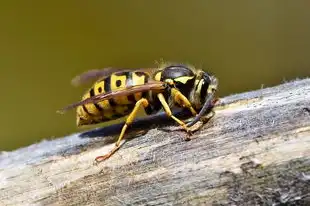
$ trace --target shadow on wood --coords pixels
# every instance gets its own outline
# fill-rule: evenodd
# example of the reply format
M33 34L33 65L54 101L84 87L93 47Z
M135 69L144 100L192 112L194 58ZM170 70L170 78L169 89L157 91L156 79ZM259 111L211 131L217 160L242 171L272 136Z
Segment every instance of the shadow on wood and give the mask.
M174 122L169 118L168 118L166 114L162 112L162 113L155 115L147 116L144 118L137 118L130 127L129 133L132 130L144 129L149 129L152 127L159 127L165 125L172 125ZM108 136L115 135L119 134L124 124L125 123L118 123L120 124L116 124L100 128L90 130L79 134L79 137L83 138L87 138ZM185 118L191 117L190 116L190 112L186 111L179 111L174 114L178 117Z

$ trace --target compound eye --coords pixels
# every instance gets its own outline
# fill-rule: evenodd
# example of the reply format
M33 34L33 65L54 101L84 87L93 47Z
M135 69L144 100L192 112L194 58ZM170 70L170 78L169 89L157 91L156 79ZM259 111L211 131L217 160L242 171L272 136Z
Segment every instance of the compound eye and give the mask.
M206 81L204 83L209 85L211 83L211 79L209 74L207 73L205 73L203 79Z

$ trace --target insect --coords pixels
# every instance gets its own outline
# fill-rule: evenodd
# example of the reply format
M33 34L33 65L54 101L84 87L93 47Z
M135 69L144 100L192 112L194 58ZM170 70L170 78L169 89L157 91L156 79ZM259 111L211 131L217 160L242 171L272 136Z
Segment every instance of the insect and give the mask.
M166 63L157 68L149 69L132 69L110 68L95 70L90 70L76 77L72 80L72 84L77 85L85 83L89 81L96 81L93 85L84 95L81 101L71 104L59 111L64 112L70 109L76 108L76 122L77 126L87 125L101 123L122 117L128 115L114 148L108 153L102 156L98 156L95 160L99 162L107 159L119 149L121 140L122 140L128 127L132 124L137 114L138 110L142 107L148 115L164 110L167 115L175 121L189 134L191 133L190 126L196 123L204 114L209 107L212 106L213 96L218 86L218 82L216 77L192 66L180 64L171 64ZM187 125L181 120L174 116L171 109L176 107L184 108L188 109L195 118ZM199 114L196 112L200 110Z

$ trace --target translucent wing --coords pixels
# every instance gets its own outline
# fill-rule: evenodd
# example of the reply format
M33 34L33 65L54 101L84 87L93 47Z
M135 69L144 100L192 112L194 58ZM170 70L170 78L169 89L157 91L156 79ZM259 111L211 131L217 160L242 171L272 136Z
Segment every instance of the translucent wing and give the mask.
M151 72L156 69L150 68L133 69L125 68L118 68L108 67L110 68L97 69L89 70L75 77L71 80L71 84L75 86L80 86L78 85L84 84L95 81L106 76L108 76L115 72L126 71L140 71Z
M75 86L79 86L79 85L87 83L91 81L95 81L102 77L106 76L111 75L111 73L118 71L124 70L126 69L114 68L105 68L101 69L97 69L89 70L75 77L71 80L71 84Z
M106 93L99 94L86 99L79 102L77 102L67 106L64 108L58 111L58 113L63 113L68 110L71 109L75 108L81 105L92 103L96 103L101 101L110 99L115 97L124 96L128 96L128 95L140 92L144 92L152 90L157 90L161 91L165 89L166 88L166 84L162 82L158 81L152 81L142 85L131 86L118 90Z

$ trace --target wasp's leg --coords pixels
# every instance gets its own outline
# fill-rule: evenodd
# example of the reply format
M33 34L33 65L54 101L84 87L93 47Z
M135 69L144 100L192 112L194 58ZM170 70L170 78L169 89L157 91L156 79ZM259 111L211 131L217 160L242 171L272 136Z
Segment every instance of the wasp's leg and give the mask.
M200 130L204 124L208 122L215 114L214 110L212 109L205 115L200 117L200 120L193 125L192 126L188 126L188 124L187 125L192 132L194 132ZM215 98L217 99L212 100L211 105L211 107L214 107L215 105L219 100L219 98ZM193 118L192 118L186 123L188 123L190 124L193 120Z
M195 132L201 129L203 125L209 121L215 114L216 113L212 110L206 115L201 117L200 120L201 121L199 121L193 125L188 128L191 130L191 132Z
M204 124L208 122L214 115L215 117L215 113L212 109L207 115L201 117L201 120Z
M193 132L199 130L203 125L204 124L208 122L211 118L214 118L212 117L216 115L215 114L214 110L211 109L207 115L203 116L200 117L200 121L198 122L200 122L199 126L195 126L195 124L190 127L191 131ZM212 100L211 104L212 106L210 107L214 107L215 105L219 100L219 98L214 98L216 99ZM197 121L196 125L198 123Z
M180 125L185 129L188 134L191 134L191 132L184 122L179 119L172 114L171 110L168 105L168 104L165 99L162 93L160 93L156 96L158 96L159 100L161 103L165 111L168 116L169 117L173 119ZM188 138L185 139L188 140Z
M148 101L145 99L143 98L136 102L136 103L134 108L127 118L125 124L122 129L121 134L120 134L118 139L114 147L109 153L102 156L97 156L95 160L98 162L99 162L103 161L107 159L117 151L120 147L120 143L129 125L132 124L133 120L134 120L141 105L145 108L146 107L149 105Z
M174 88L172 88L171 91L172 95L174 99L174 101L175 101L181 106L186 108L190 110L193 116L196 116L197 114L197 113L193 107L192 106L189 100L178 90Z

